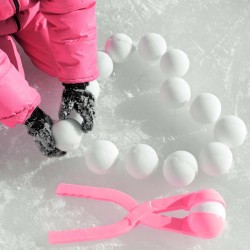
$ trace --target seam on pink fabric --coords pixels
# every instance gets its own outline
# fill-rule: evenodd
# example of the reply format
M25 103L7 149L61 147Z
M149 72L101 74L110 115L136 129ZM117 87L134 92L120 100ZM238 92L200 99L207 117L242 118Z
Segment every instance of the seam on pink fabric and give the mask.
M38 106L40 102L40 97L38 97L33 104L29 105L28 105L22 110L10 116L6 117L0 118L1 121L9 123L6 121L13 119L15 117L18 122L16 123L24 123L24 122L28 116L34 109L34 108Z
M53 41L54 44L58 44L62 45L61 44L65 45L69 45L74 44L80 42L84 43L82 44L86 43L95 42L98 40L96 39L92 39L81 41L82 40L86 38L84 35L83 37L75 39L69 40L62 40L61 42Z
M21 114L29 109L29 107L32 107L34 105L29 105L22 110L10 116L6 117L2 117L2 119L0 116L0 120L5 120L10 119L14 117L18 116L22 118L22 115Z
M97 39L83 40L85 41L81 41L87 37L84 36L82 37L78 38L80 39L65 40L62 42L66 45L69 45L82 42L83 43L95 42L96 40Z

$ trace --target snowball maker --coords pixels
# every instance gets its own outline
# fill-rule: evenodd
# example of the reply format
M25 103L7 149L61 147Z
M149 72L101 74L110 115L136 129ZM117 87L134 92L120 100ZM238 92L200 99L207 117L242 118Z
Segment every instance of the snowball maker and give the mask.
M91 145L90 149L87 150L85 154L85 161L88 168L93 172L97 174L106 174L110 168L114 166L117 161L119 157L119 152L117 148L112 142L105 140L97 140Z
M128 214L115 223L103 226L97 226L90 228L84 228L71 230L57 231L50 231L48 237L51 244L89 241L113 238L128 232L140 224L144 224L155 229L190 235L207 239L217 237L223 230L225 223L225 216L226 216L224 199L215 190L209 189L202 190L195 192L152 200L149 200L141 204L127 194L120 191L109 188L103 188L87 186L81 186L72 184L60 183L57 189L57 195L70 196L100 200L114 203L121 206L128 211ZM188 215L182 218L178 218L169 216L161 215L161 213L181 210L189 211Z
M73 119L69 118L68 118L64 120L60 120L53 124L52 129L52 133L54 137L56 143L56 147L61 150L64 151L70 151L78 148L81 142L83 134L79 123Z

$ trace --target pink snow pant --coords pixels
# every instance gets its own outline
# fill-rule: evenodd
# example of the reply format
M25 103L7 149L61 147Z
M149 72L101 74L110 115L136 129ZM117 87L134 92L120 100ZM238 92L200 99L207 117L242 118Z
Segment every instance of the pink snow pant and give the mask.
M21 60L13 39L9 34L5 36L0 36L0 122L9 127L13 127L18 124L24 124L25 122L30 116L33 111L40 103L40 95L34 88L30 87L25 78ZM56 63L51 51L51 45L47 28L47 21L39 11L28 25L13 35L15 39L21 46L37 67L44 72L52 76L57 77L58 67L56 67ZM86 52L87 54L83 61L92 58L91 65L97 69L95 55L91 56ZM98 75L98 70L93 69L94 74L85 79L89 81L96 79ZM82 76L80 77L85 77L85 75L79 71L75 73ZM73 83L72 77L67 83ZM88 52L93 54L93 48ZM67 67L65 71L70 71ZM78 56L77 49L76 51L76 56ZM59 78L62 82L64 79ZM75 65L72 62L72 67ZM80 65L78 69L82 68ZM65 74L63 71L61 74Z

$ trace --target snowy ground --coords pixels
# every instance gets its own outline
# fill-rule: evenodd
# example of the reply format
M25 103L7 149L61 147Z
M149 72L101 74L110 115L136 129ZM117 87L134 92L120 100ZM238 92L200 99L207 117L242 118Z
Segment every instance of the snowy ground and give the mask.
M27 249L166 249L174 250L185 249L217 249L238 250L250 248L249 228L250 218L250 171L248 166L250 145L249 136L243 146L233 150L234 164L229 174L218 178L211 178L200 172L195 181L185 189L173 189L167 184L162 175L162 161L174 150L186 150L198 156L201 147L212 140L212 126L200 126L192 121L187 111L187 107L174 112L166 110L159 98L159 88L165 78L160 74L158 65L153 66L145 63L135 53L127 63L115 67L115 72L110 79L101 83L101 94L97 104L98 114L94 131L85 136L80 149L72 152L62 159L47 159L40 154L23 126L10 129L0 127L0 152L1 157L0 180L0 249L16 250ZM148 32L156 32L165 37L169 47L183 49L189 56L192 65L185 78L191 87L193 97L200 92L209 92L218 96L222 103L222 115L231 114L238 116L244 120L249 130L250 112L250 61L249 57L250 45L250 4L248 0L213 0L209 1L195 0L108 0L97 1L98 41L99 49L103 49L105 41L111 34L118 32L126 33L137 42L140 36ZM55 193L56 185L63 182L114 188L127 193L140 201L206 188L214 188L224 196L227 204L227 222L224 234L213 240L206 240L154 230L143 226L138 227L127 234L115 239L104 241L66 245L52 246L47 243L47 231L108 224L114 222L126 214L124 210L117 206L96 201L56 197ZM129 147L139 142L151 145L158 153L161 163L156 173L146 180L135 180L127 174L123 167L123 158ZM105 139L114 142L120 151L121 161L108 175L100 176L91 173L84 164L84 152L95 139ZM56 120L62 88L56 79L52 79L35 69L26 56L22 55L28 81L42 94L42 107Z

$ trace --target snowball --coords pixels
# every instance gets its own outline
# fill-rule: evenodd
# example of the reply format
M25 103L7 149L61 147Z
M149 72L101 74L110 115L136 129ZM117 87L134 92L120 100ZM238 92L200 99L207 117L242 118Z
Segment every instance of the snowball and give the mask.
M217 122L214 129L214 136L216 140L226 144L227 145L231 148L239 146L244 143L245 139L246 139L247 131L245 123L239 118L235 116L229 115L230 116L225 116L220 118Z
M161 96L166 103L168 107L173 108L179 108L183 106L189 102L191 95L191 91L189 86L186 81L180 78L175 77L171 78L170 78L163 83L161 87L160 92Z
M175 187L183 187L188 185L194 180L196 175L198 172L198 166L197 162L195 158L191 153L184 151L176 151L168 156L165 160L163 166L163 175L167 182Z
M163 55L160 61L160 64L161 70L168 78L171 77L180 77L184 76L187 72L189 68L190 64L189 60L186 54L182 51L178 49L170 49Z
M159 160L157 154L154 149L150 146L145 144L137 144L130 149L125 158L125 166L129 174L133 177L139 179L143 179L149 176L157 168Z
M233 160L233 156L231 151L228 146L222 143L218 142L213 142L211 143L210 143L205 147L202 150L199 157L199 165L203 171L207 174L211 176L217 176L227 173L230 168L232 164Z
M105 45L105 52L112 58L113 62L117 63L121 63L125 61L131 53L134 48L133 42L131 38L125 34L121 33L117 33L108 38Z
M214 95L210 93L204 93L197 95L191 103L190 108L190 113L193 119L198 122L204 124L211 124L215 122L219 117L221 113L221 104L219 99Z
M85 161L87 166L93 173L100 174L105 174L110 170L112 166L114 166L117 161L119 157L119 152L117 148L112 142L105 140L96 140L86 152L85 157Z
M83 133L81 129L80 124L76 121L70 118L68 118L64 120L60 120L54 123L52 127L52 133L56 143L56 147L61 150L64 151L70 151L78 148L80 145L82 139Z
M165 40L161 35L154 33L148 33L140 38L138 45L138 50L140 55L145 59L149 61L156 61L161 58L161 56L165 53L167 49L167 45Z
M98 62L99 76L98 80L102 80L107 78L112 74L113 70L113 62L110 56L106 53L102 51L98 51Z
M92 93L93 94L95 99L97 100L99 96L100 92L100 86L97 80L93 80L95 81L90 81L88 87L87 85L86 90Z
M68 118L74 119L76 121L80 124L83 122L83 119L81 115L77 112L76 111L74 108L70 113L69 117Z

